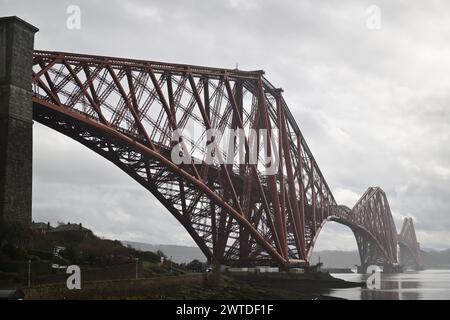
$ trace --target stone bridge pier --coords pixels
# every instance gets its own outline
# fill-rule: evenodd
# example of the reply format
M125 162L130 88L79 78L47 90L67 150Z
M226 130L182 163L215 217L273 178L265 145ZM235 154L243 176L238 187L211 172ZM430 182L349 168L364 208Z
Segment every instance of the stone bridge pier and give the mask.
M31 222L32 202L32 88L32 76L31 72L32 68L34 41L34 35L39 29L16 17L1 17L0 22L0 219L9 222L17 222L29 226Z

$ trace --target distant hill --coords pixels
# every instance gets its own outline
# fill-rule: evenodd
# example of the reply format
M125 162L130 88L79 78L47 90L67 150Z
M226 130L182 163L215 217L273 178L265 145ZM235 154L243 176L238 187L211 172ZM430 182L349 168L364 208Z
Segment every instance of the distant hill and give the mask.
M155 252L159 250L163 252L167 257L172 257L173 261L177 263L186 263L196 259L200 261L205 262L206 258L198 247L185 246L175 245L156 245L138 242L126 241L121 241L122 244L126 246L128 245L137 250L146 251L150 251Z
M425 268L450 268L450 249L446 249L448 250L438 251L421 251L421 255L423 263Z

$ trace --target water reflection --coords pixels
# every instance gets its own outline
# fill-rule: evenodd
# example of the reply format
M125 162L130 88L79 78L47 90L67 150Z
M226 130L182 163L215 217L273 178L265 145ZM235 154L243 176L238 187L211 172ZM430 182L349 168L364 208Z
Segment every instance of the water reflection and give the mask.
M407 300L450 299L450 270L424 270L424 271L401 273L402 274L382 274L381 281L381 289L373 290L362 288L336 289L330 290L329 295L348 299L377 300ZM359 282L367 280L368 275L352 274L333 274L333 276L349 281L357 281Z

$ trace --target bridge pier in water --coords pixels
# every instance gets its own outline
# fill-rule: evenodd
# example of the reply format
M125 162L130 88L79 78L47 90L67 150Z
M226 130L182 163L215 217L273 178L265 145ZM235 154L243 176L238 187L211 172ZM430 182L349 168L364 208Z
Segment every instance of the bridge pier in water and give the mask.
M31 222L32 202L32 125L33 121L32 114L32 70L34 43L34 35L39 29L16 17L2 17L0 21L0 219L9 222L19 223L29 226Z

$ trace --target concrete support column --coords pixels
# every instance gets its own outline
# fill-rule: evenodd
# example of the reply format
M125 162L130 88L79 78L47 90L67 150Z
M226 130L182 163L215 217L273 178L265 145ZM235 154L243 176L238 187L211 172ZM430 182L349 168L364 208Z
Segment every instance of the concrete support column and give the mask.
M31 85L32 73L32 59L34 44L34 35L39 29L16 17L1 17L0 22L0 219L9 222L15 222L27 225L31 225L32 197L32 89Z

